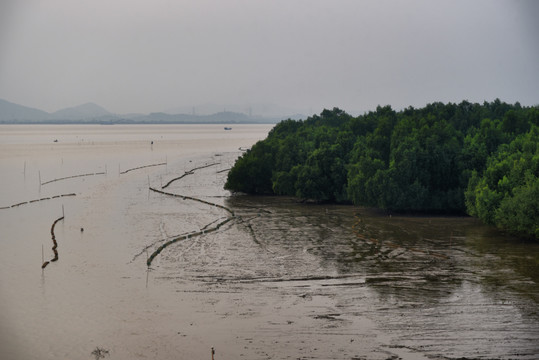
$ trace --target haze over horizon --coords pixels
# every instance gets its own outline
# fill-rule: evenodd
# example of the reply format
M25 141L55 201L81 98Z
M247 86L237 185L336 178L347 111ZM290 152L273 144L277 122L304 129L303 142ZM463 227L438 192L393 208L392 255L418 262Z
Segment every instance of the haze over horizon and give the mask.
M272 104L309 115L325 108L339 107L350 113L367 111L386 104L399 108L410 106L421 107L430 102L491 101L496 98L525 105L539 105L539 2L529 1L482 0L474 1L352 1L281 0L268 2L240 0L156 1L151 2L126 0L105 1L31 0L27 1L5 0L0 5L0 99L50 112L91 102L99 105L114 113L147 113L195 107L205 104L242 106L246 111L257 104Z

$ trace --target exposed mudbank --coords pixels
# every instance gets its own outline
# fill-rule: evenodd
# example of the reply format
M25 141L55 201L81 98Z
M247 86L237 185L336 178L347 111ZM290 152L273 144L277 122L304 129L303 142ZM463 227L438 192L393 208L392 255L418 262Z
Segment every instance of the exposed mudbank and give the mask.
M291 198L232 196L222 188L227 171L240 153L237 147L250 145L265 134L249 135L250 142L238 138L221 148L222 125L191 141L199 129L166 127L164 137L176 130L181 139L149 148L149 140L139 138L154 127L132 129L136 142L116 143L129 127L94 129L105 142L69 145L62 141L66 153L59 154L60 147L24 145L25 157L37 159L27 162L24 175L20 148L1 145L3 158L16 158L2 163L2 203L16 203L25 198L44 199L60 192L78 194L65 200L70 221L50 223L58 204L52 201L2 211L0 251L0 347L6 359L29 359L88 358L94 349L107 349L111 359L210 359L213 346L216 359L355 359L370 360L485 359L537 359L539 326L539 245L519 242L470 218L388 216L353 206L299 204ZM125 176L96 176L78 181L55 182L40 189L36 170L43 167L56 174L84 174L89 166L101 167L105 158L109 169L122 164L158 164L167 157L167 166L144 167ZM36 268L44 248L51 249L46 235L49 228L57 251L61 250L62 260L51 266L49 252L47 272ZM183 175L188 168L189 175L173 181L164 189L158 186ZM64 127L53 127L47 134L57 136ZM242 135L240 125L226 137ZM161 247L160 251L147 266L149 257ZM44 137L45 126L36 136Z
M164 256L152 275L157 281L178 282L178 292L207 294L209 303L222 303L224 295L242 294L242 300L235 305L246 311L234 310L227 306L218 315L225 319L242 319L252 324L252 336L243 341L247 353L266 353L270 357L283 358L299 349L287 343L279 342L279 351L261 338L269 336L276 338L288 337L296 342L311 345L298 348L306 350L309 358L326 359L348 358L369 359L425 359L429 358L508 359L533 359L539 350L532 338L539 330L532 322L508 326L513 318L522 312L537 320L538 289L535 281L524 297L520 291L507 291L514 284L531 281L507 269L498 271L508 265L502 259L483 254L469 245L490 230L472 218L452 217L387 216L352 206L298 204L293 198L236 196L226 199L223 208L232 213L227 231L216 234L198 231L180 236L159 246L154 254ZM504 297L513 299L500 302L498 291L485 286L483 280L495 275L506 290ZM165 195L198 202L210 206L216 205L196 197L153 190ZM315 338L327 347L323 350L307 338ZM284 311L277 299L289 304L291 311ZM192 191L178 183L175 191ZM256 325L255 319L267 317L267 322ZM278 309L276 313L267 309L268 302ZM212 174L192 174L200 180ZM373 327L363 325L366 320L375 322ZM334 337L349 338L346 342L336 341ZM270 299L258 304L260 296ZM182 288L186 281L192 285Z

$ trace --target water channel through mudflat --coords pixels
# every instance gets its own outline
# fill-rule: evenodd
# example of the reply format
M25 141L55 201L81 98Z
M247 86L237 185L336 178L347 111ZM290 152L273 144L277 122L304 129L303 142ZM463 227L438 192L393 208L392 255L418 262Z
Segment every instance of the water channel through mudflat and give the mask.
M241 151L266 135L269 127L235 126L232 132L223 132L221 127L125 127L45 127L38 133L15 127L4 128L1 148L2 190L0 196L0 349L3 359L94 359L100 354L109 359L211 359L212 346L217 359L539 359L539 245L506 235L471 218L402 216L351 206L299 204L294 198L233 196L223 189L227 171ZM52 224L58 259L42 269L42 263L53 258ZM43 138L60 132L60 142L51 145Z

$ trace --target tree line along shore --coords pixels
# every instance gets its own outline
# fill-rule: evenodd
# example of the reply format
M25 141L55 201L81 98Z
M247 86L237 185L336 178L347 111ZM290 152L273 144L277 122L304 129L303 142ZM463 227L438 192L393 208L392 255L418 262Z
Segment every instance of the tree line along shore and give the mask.
M481 104L464 101L460 103L431 103L422 108L409 107L398 112L387 106L378 106L376 110L354 117L339 109L325 110L304 120L285 120L276 125L264 140L258 142L238 159L229 173L225 186L228 190L253 194L285 195L316 202L351 203L358 205L386 209L393 212L410 212L454 214L468 214L513 233L539 239L539 106L525 107L518 103L510 104L497 100Z

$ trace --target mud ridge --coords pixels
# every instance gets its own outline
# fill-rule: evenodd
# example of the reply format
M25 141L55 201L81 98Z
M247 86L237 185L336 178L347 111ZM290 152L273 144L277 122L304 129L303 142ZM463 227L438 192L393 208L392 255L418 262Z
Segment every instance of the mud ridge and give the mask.
M188 235L192 235L192 233L185 233L177 235L169 236L165 238L159 239L144 247L139 253L135 254L133 258L129 263L133 262L145 252L157 244L161 242L165 242L173 240L177 238L184 238ZM205 233L207 228L214 223L218 221L218 219L214 221L204 226L204 227L200 229Z
M195 173L192 171L186 171L184 174L171 180L161 187L161 189L165 189L166 188L173 182L179 180L188 175L191 175Z
M55 227L58 222L64 219L64 215L54 221L51 227L51 235L53 243L52 252L53 250L54 256L50 261L45 261L42 265L42 269L44 269L50 262L54 262L58 260L58 253L57 249L58 245L55 237L54 230Z
M213 232L218 230L222 226L235 218L230 217L222 221L215 226L211 228L207 228L207 229L181 236L175 238L163 244L156 249L149 257L147 261L147 266L150 267L153 260L156 256L160 254L162 250L168 246L177 242L181 240L185 240L203 235L207 233Z
M160 239L156 241L155 241L148 245L143 248L139 253L135 254L133 258L128 264L132 263L133 262L140 256L150 248L156 244L160 242L166 241L168 239Z
M166 188L172 183L183 178L184 177L188 175L193 175L195 171L201 169L217 165L219 165L219 163L213 163L209 164L193 168L193 169L187 171L186 170L184 174L171 180L161 187L161 189L165 189Z
M208 228L214 223L218 221L220 219L217 219L209 223L203 227L200 229L204 231Z
M137 170L150 167L159 166L167 165L166 161L165 163L152 164L128 169L124 171L120 172L120 174L125 174L131 171Z
M1 209L7 209L17 207L23 205L29 204L42 201L50 200L62 197L75 196L77 195L75 193L71 193L69 194L65 194L57 195L50 197L46 197L38 199L31 200L18 203L9 206L1 207L0 208Z
M257 238L251 224L248 221L246 226L249 231L250 234L253 239L254 242L260 246L263 246Z
M91 173L76 175L65 177L55 179L41 183L41 185L45 185L54 182L69 179L73 178L82 177L92 176L99 175L104 175L107 173L103 172L99 172L97 173Z
M214 226L212 227L208 227L212 224L216 222L214 221L207 225L203 227L200 231L179 236L172 239L166 242L157 248L149 257L147 261L147 266L150 267L153 260L164 249L168 246L178 241L200 236L205 234L219 230L221 226L222 226L234 219L235 219L235 215L233 211L227 207L200 199L192 197L179 194L170 193L150 187L149 188L150 190L161 194L175 197L179 197L185 200L195 201L214 207L218 207L228 212L232 215ZM215 165L217 164L210 164L202 167L196 168L193 170Z
M211 206L220 208L225 210L228 212L233 216L235 216L235 213L229 208L222 205L217 204L213 203L200 199L197 198L184 195L171 193L160 190L150 187L149 188L150 190L158 193L170 196L183 198L181 199L186 200L190 200L195 201Z

